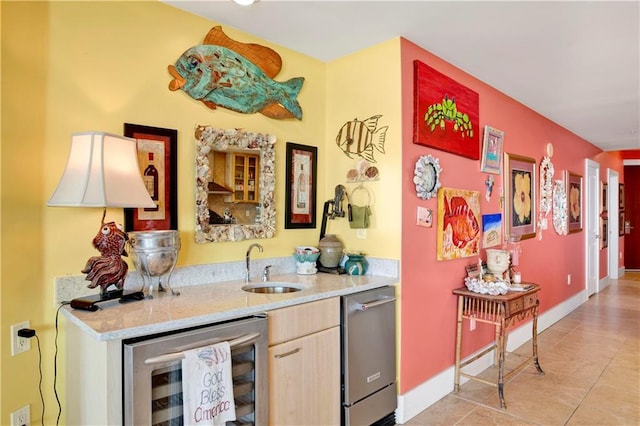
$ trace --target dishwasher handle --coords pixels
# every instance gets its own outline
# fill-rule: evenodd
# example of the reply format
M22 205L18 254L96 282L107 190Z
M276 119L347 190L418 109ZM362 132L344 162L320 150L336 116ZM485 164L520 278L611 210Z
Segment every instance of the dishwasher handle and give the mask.
M385 304L395 302L397 298L393 297L395 298L385 298L370 302L364 303L356 303L355 302L354 307L356 311L365 311L368 309Z
M179 352L171 353L148 358L143 362L147 365L173 361L180 360L184 358L184 352ZM239 337L233 340L229 341L230 348L254 341L260 336L260 333L254 333L252 334L247 334ZM212 341L212 344L221 342L223 339L219 339L216 341ZM207 346L202 344L198 346L200 347Z

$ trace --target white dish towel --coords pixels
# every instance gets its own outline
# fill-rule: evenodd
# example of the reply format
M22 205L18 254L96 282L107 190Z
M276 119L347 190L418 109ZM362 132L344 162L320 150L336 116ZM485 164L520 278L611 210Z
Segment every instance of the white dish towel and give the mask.
M211 346L202 347L184 352L182 364L183 412L184 426L198 425L217 426L236 419L233 391L231 353L229 342L222 342Z

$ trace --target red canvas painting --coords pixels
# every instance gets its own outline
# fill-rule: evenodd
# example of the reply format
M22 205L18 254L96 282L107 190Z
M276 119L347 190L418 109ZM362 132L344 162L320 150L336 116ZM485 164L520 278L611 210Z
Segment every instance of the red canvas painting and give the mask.
M414 64L414 143L427 146L476 160L480 159L479 97L477 93L421 62L416 60Z

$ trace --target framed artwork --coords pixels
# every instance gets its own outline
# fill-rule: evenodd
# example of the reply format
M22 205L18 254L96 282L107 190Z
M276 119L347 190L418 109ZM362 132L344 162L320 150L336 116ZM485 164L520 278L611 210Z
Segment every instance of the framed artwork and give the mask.
M446 188L442 188L438 191L437 240L437 260L448 260L479 255L481 234L480 195L479 191Z
M608 184L604 182L601 182L601 213L606 214L607 210L608 194Z
M421 62L416 60L414 66L414 144L422 145L431 147L475 160L479 160L479 97L477 93Z
M619 184L619 208L620 210L624 210L625 206L624 197L624 184L620 183L622 184Z
M624 211L620 211L619 214L619 236L621 236L625 235L625 225L624 220L625 222L625 216Z
M524 239L533 238L536 234L536 161L532 158L506 153L504 155L504 193L505 201L504 205L505 229L505 238L509 239L517 237Z
M312 228L316 228L316 205L317 165L317 147L308 146L289 142L286 143L286 180L285 229Z
M496 214L492 214L482 215L482 221L483 241L482 248L488 248L496 246L502 244L502 214L498 213Z
M177 130L124 123L124 136L137 139L138 159L141 173L151 197L156 203L156 208L130 208L124 209L125 217L125 231L164 230L177 230L178 223L177 208Z
M502 156L502 149L504 137L504 132L485 125L483 141L481 164L481 172L491 173L500 175L501 171L500 165Z
M583 198L582 176L568 171L567 176L568 211L568 232L571 233L580 232L583 227L582 202Z

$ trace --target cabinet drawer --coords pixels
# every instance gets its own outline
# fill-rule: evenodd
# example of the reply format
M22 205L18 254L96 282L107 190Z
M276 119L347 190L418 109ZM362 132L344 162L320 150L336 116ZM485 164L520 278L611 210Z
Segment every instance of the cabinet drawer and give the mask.
M537 294L533 293L535 294L531 294L524 297L524 309L527 309L536 305L537 303Z
M268 312L268 335L269 346L287 341L336 326L340 325L340 302L339 298L326 299L271 311Z
M508 311L509 315L514 315L523 310L523 299L525 298L520 297L520 298L513 300L509 302L509 307Z

